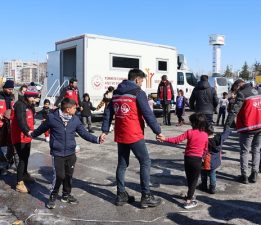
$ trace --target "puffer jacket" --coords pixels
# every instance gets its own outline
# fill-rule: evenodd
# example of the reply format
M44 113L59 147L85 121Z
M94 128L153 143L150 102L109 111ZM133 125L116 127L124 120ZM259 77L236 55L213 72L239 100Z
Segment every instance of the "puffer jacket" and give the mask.
M193 110L197 112L200 112L204 114L213 114L214 111L218 104L219 100L216 93L215 89L211 87L208 81L199 81L197 85L193 90L189 101L190 107Z

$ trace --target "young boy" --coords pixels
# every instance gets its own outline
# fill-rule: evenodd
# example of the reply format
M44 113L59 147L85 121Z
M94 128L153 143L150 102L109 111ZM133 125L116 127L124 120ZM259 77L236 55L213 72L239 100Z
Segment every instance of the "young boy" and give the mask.
M84 139L93 143L103 143L104 140L101 136L97 137L91 134L86 130L81 122L77 116L75 116L76 108L76 102L73 100L68 98L64 98L61 103L61 108L56 109L53 113L49 113L46 121L39 126L35 131L31 132L31 137L36 137L40 135L50 129L50 153L52 156L52 161L55 175L54 176L53 185L50 196L49 201L46 206L50 209L55 208L55 201L57 197L61 184L63 184L63 192L61 201L73 204L78 204L78 200L71 195L71 188L72 178L76 161L75 146L76 148L75 135L75 131Z

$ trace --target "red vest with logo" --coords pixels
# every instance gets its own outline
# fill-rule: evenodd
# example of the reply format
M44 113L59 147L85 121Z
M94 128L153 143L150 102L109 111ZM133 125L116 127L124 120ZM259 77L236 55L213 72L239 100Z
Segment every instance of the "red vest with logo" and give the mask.
M127 94L121 95L114 94L112 99L115 115L115 142L127 144L134 143L144 138L144 121L141 114L140 110L137 107L136 99L136 95Z
M4 99L0 99L0 114L2 117L7 109L6 106L6 103ZM13 108L14 102L15 101L11 101L11 110ZM3 125L3 122L4 121L0 120L0 129Z
M67 98L71 99L75 101L78 107L79 102L78 101L78 89L68 89L65 94L64 98Z
M239 132L245 132L261 129L261 95L256 95L258 96L253 96L246 98L237 116L236 125L238 133Z
M23 143L30 143L32 139L32 138L25 135L22 131L18 125L18 123L15 112L16 111L12 110L11 119L12 117L11 128L11 132L12 144ZM33 131L34 129L34 115L32 110L28 108L26 110L26 121L29 128L29 129Z
M164 87L165 89L166 87L166 91L167 97L166 95L166 100L169 100L169 102L172 98L172 93L170 83L169 83L165 86L167 87L163 86L160 86L159 95L160 100L164 100Z

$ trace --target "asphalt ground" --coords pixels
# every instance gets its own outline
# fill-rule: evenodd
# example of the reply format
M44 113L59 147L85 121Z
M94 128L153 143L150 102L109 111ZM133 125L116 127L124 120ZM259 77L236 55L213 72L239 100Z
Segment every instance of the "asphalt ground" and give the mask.
M48 200L53 175L48 143L44 141L43 135L33 141L29 163L29 171L36 179L35 183L27 184L30 189L30 194L22 194L15 191L16 179L16 174L13 169L9 169L8 174L0 177L0 224L11 224L17 220L24 224L84 224L92 225L119 224L148 224L152 225L185 224L214 224L261 224L261 197L260 193L261 177L256 184L240 184L237 179L240 174L239 144L237 135L234 131L223 146L222 159L222 164L217 173L217 193L213 195L201 191L197 189L195 194L199 205L189 211L183 208L183 199L187 191L184 168L184 156L185 142L178 145L173 145L156 142L155 136L149 128L145 128L145 137L151 160L151 190L155 196L162 198L163 202L160 206L154 208L140 209L139 163L131 153L129 168L126 173L126 189L130 194L135 196L136 200L133 204L120 207L114 205L116 191L115 174L117 163L117 146L113 141L113 132L108 135L106 142L102 145L92 144L76 136L76 138L81 150L77 154L77 161L74 176L72 193L79 201L78 206L60 202L60 197L56 202L56 209L50 210L44 206ZM179 127L174 125L177 120L176 116L172 115L172 126L162 126L162 133L168 137L177 135L190 128L189 124ZM93 123L96 136L100 134L101 121ZM215 132L222 132L222 127L215 127ZM187 122L190 112L185 116ZM157 120L162 124L162 117Z

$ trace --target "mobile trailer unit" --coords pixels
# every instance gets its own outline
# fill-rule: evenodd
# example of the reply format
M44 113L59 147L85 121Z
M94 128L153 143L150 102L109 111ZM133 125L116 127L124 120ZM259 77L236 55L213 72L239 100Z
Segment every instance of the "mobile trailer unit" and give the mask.
M87 34L60 41L55 43L55 52L48 52L47 67L47 85L50 97L54 94L59 95L52 90L58 89L53 87L61 85L66 80L76 76L78 83L78 87L81 95L84 93L89 93L91 100L95 106L102 100L103 94L109 86L116 87L123 79L127 79L128 72L132 68L138 68L144 71L147 75L146 79L143 83L142 89L148 94L157 92L158 85L161 80L161 76L166 74L169 80L173 83L174 89L176 89L177 79L177 52L175 47L167 46L144 42Z

